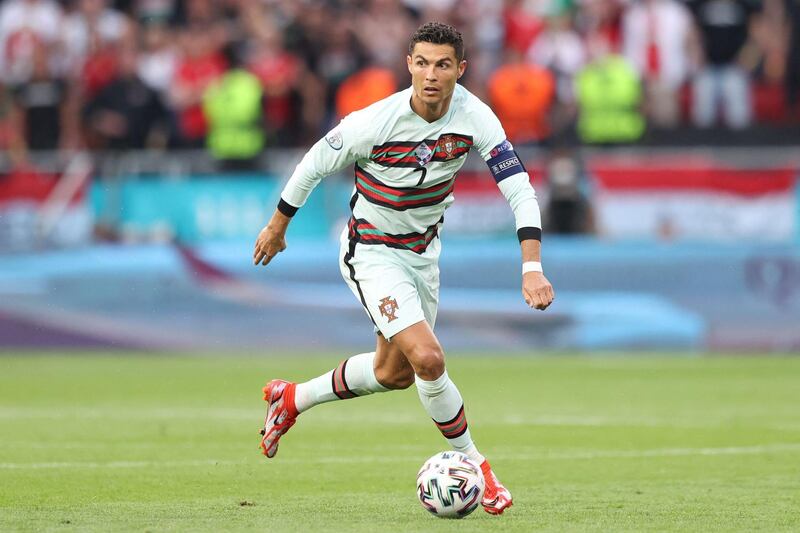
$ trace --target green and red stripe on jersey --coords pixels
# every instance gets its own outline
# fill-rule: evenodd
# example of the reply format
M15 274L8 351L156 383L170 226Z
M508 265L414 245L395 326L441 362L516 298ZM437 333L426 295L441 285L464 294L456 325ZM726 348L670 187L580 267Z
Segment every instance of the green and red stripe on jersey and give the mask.
M388 186L364 170L356 164L355 169L355 182L358 193L371 203L379 205L400 211L415 208L435 205L440 203L452 193L455 182L455 176L449 180L427 188L417 188L413 187L399 188Z
M346 381L345 374L347 362L349 360L343 360L332 373L332 390L337 397L341 399L350 399L358 396L349 387Z
M449 421L441 423L434 420L434 422L445 438L450 439L456 438L462 435L467 431L468 427L463 404L456 415L456 416Z
M456 159L467 154L474 143L471 136L451 133L441 135L438 140L428 139L421 141L395 141L373 146L370 157L373 162L388 167L419 167L420 163L415 154L418 147L424 143L432 153L430 161L436 161L440 162Z
M428 246L438 234L438 223L428 228L425 233L390 234L380 231L373 225L363 219L357 219L352 216L348 224L349 236L351 240L361 244L376 245L385 245L393 248L412 251L418 254L424 253Z

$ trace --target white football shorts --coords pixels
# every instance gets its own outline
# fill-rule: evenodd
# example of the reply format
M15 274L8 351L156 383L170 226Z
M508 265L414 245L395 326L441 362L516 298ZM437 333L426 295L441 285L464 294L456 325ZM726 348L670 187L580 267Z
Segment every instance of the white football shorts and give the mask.
M425 319L433 330L436 320L439 298L439 272L438 261L440 249L439 237L433 239L421 255L412 251L392 248L378 244L350 243L346 230L342 233L340 253L340 267L342 275L350 288L365 310L375 326L376 331L389 340L395 335L406 328Z

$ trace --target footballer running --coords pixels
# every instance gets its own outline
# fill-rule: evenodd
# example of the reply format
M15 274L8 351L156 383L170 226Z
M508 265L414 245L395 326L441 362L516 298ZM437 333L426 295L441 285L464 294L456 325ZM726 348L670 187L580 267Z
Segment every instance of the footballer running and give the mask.
M285 234L290 221L321 179L353 164L355 185L350 204L352 214L341 235L340 267L342 275L374 325L377 336L376 351L354 355L329 372L301 384L273 379L263 389L268 406L260 449L270 459L277 453L280 438L294 425L299 414L322 403L416 386L422 405L453 449L465 454L480 466L487 484L481 506L489 513L498 515L513 504L510 492L502 485L471 438L462 396L446 371L444 352L433 331L438 308L440 238L444 211L452 204L455 179L471 148L479 152L514 213L522 257L522 295L528 306L544 311L554 299L554 289L541 271L541 215L529 176L492 109L457 83L467 67L461 33L449 25L433 22L422 25L411 38L407 59L412 86L351 114L307 152L282 191L277 209L256 240L253 263L266 265L286 247Z

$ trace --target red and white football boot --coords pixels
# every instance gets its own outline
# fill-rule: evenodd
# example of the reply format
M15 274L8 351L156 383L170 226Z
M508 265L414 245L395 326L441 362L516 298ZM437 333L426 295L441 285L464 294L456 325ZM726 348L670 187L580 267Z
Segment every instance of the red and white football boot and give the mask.
M495 515L501 515L507 508L512 506L512 498L511 494L500 482L493 472L488 461L484 459L484 462L480 465L485 479L485 490L481 504L487 513Z
M260 447L266 457L271 458L276 455L280 438L295 424L298 413L295 406L294 399L296 384L282 380L272 380L263 388L264 400L268 402L264 427L260 432L262 436Z

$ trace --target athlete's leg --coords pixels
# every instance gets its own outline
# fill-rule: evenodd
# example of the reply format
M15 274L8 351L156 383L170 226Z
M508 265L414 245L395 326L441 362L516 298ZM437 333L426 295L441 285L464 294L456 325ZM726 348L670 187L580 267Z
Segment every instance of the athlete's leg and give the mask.
M396 343L390 343L379 333L377 343L375 361L375 374L377 379L381 384L390 389L405 389L414 384L415 378L414 370L408 360L399 348Z
M337 367L326 373L296 386L295 403L298 413L301 413L316 405L332 401L348 399L391 390L379 382L375 373L376 352L369 352L356 355L342 361Z
M404 355L413 368L416 375L416 384L421 402L444 436L455 450L465 453L479 464L484 460L472 441L464 412L464 406L461 394L446 372L444 354L440 344L426 321L422 321L410 326L394 336L391 341Z
M322 375L303 383L296 384L282 380L273 380L264 389L264 399L269 403L261 444L262 452L269 457L273 457L277 451L279 440L293 425L298 415L316 405L332 401L357 397L390 390L408 388L414 381L414 372L405 357L396 346L386 341L383 336L378 335L376 351L353 356L343 361L334 369Z
M461 394L448 375L445 366L444 353L428 322L422 321L406 328L392 337L391 341L404 355L415 371L416 377L416 384L421 402L443 435L454 449L463 453L480 465L485 477L486 487L482 503L485 510L492 514L499 514L512 505L512 498L510 493L499 481L492 471L490 464L478 451L471 438L464 409L464 404Z
M342 399L347 399L395 389L405 389L414 383L414 370L398 347L388 342L378 333L375 352L359 354L343 361L334 369L316 378L296 385L294 400L297 412L301 413L319 404Z

